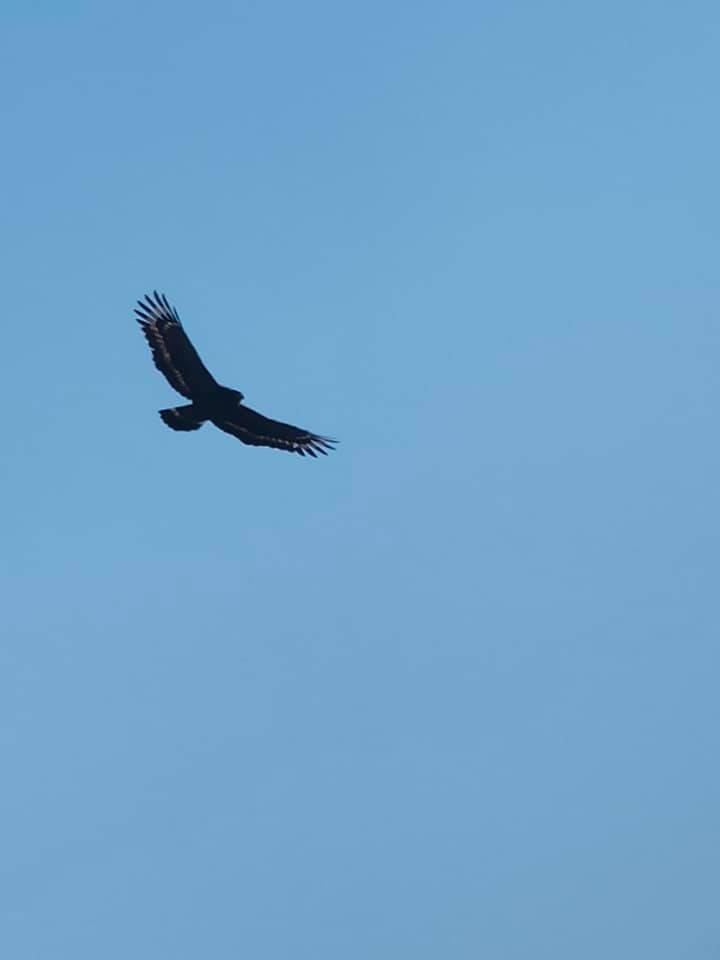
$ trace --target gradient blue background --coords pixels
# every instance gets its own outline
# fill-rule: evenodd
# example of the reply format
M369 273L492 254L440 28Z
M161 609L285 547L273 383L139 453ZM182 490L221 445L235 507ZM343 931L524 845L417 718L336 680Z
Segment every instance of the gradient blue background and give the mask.
M572 960L712 958L720 956L719 435L720 391L718 124L720 13L716 2L308 2L57 4L6 3L0 41L2 120L2 641L0 645L0 955L14 960L475 958ZM317 462L244 446L209 428L187 436L164 429L155 410L174 401L130 315L134 299L155 286L172 298L209 367L263 411L342 438L338 452Z

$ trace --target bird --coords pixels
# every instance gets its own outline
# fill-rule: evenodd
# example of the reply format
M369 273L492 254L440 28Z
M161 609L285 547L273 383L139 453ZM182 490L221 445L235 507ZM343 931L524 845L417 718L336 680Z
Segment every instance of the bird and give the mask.
M143 300L138 300L134 313L150 348L155 366L165 377L171 386L191 403L159 410L159 414L164 423L173 430L185 432L198 430L206 421L247 445L264 446L313 457L334 449L338 441L296 426L266 417L243 403L244 395L239 391L219 384L205 366L184 329L177 311L164 294L153 291L153 295L146 294Z

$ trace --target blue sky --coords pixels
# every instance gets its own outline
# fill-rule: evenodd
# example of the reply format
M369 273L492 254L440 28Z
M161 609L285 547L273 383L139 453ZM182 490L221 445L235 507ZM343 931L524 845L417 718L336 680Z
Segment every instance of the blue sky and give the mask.
M0 953L15 960L430 958L711 958L720 951L720 709L718 705L719 381L717 123L719 11L715 2L374 3L50 4L6 3L0 33L4 390L2 603L0 657ZM316 461L243 446L209 427L188 436L167 431L155 413L176 397L154 368L130 313L135 299L153 287L168 293L210 369L264 412L342 439L337 453Z

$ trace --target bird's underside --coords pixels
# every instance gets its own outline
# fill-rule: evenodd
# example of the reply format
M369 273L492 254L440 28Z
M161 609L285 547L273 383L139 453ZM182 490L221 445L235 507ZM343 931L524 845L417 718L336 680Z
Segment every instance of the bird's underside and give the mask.
M187 432L197 430L207 421L246 444L271 447L314 457L334 448L335 441L295 426L268 418L244 405L242 393L218 384L206 368L184 330L177 311L171 307L166 297L155 292L152 297L147 295L134 311L151 350L155 365L164 375L172 387L190 402L185 405L159 410L162 420L173 430Z

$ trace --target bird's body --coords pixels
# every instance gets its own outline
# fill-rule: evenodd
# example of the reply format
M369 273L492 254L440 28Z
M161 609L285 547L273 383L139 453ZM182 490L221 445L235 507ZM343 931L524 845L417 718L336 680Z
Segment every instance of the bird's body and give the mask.
M315 457L319 453L325 454L337 442L286 423L270 419L244 405L241 392L218 383L205 367L183 328L176 310L172 308L165 297L154 292L153 296L146 296L144 301L139 301L135 313L150 347L155 364L175 390L191 402L181 406L163 409L159 413L164 422L174 430L187 432L197 430L207 421L246 444L272 447Z

